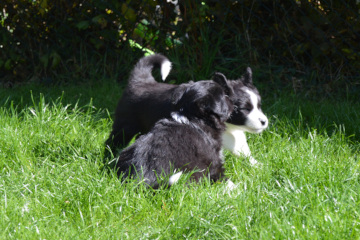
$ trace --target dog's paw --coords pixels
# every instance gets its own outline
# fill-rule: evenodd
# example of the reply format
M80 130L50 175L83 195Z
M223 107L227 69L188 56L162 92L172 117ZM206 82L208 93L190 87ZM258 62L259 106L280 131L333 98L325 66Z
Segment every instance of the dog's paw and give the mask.
M262 165L262 163L257 161L257 160L250 156L249 159L250 165L254 167L261 167Z
M169 178L169 184L170 186L176 183L180 178L182 174L182 171L179 172L173 175Z
M226 183L225 191L228 193L229 193L235 189L237 188L237 184L236 186L231 180L228 180Z
M252 166L257 165L260 163L255 159L252 157L249 158L250 163Z

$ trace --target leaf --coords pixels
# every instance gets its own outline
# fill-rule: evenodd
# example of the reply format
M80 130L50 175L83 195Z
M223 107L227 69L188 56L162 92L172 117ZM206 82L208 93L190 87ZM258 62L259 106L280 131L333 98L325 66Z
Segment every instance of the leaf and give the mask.
M82 21L78 23L77 22L76 26L79 30L83 30L88 28L90 25L91 24L87 21Z
M47 0L42 0L40 1L39 10L40 14L43 16L47 10L47 5L48 7Z
M340 49L345 53L350 54L352 53L352 50L350 49L344 48Z
M104 46L104 43L100 40L96 38L91 38L90 41L94 46L96 49L100 49L101 48Z
M13 60L9 59L5 62L4 66L6 70L11 70L12 66L12 61Z
M101 25L102 28L105 28L107 24L107 22L103 15L97 15L99 16L95 16L92 20L92 22L96 23L100 25Z
M57 67L59 64L61 60L61 59L60 55L56 52L55 51L51 54L50 58L51 56L52 60L51 68L53 68L53 69Z
M122 13L126 19L131 20L129 21L135 22L136 20L136 16L135 12L132 8L128 7L129 6L125 3L123 3L121 9Z
M47 68L48 67L49 59L49 55L47 54L43 55L42 55L39 60L41 60L39 61L43 64L44 68Z

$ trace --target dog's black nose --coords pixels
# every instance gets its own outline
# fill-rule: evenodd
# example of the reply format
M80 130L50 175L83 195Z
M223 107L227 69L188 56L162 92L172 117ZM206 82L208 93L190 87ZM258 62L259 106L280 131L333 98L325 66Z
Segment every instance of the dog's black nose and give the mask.
M267 121L263 119L259 119L260 122L262 126L266 125Z

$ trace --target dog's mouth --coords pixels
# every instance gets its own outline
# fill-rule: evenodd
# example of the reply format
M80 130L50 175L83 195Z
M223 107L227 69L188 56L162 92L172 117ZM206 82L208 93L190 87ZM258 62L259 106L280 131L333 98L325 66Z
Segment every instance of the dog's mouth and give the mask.
M265 127L263 128L247 128L246 130L251 133L257 133L258 134L262 132L267 128Z
M245 125L246 132L247 131L251 133L260 133L264 131L268 126L268 122L265 123L267 124L263 124L260 126L251 126L251 125L249 126Z
M226 122L227 129L238 130L247 132L251 133L258 134L264 131L267 127L267 126L262 127L258 128L252 126L244 125L239 125Z

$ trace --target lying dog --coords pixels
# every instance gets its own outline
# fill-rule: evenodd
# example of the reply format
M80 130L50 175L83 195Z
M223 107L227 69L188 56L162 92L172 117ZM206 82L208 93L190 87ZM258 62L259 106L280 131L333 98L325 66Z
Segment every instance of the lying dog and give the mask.
M216 181L225 176L221 151L222 147L222 134L225 129L225 122L232 112L233 108L232 103L220 85L211 81L200 81L189 85L181 85L173 89L167 97L170 98L174 106L170 114L171 117L159 120L151 130L146 134L139 137L132 145L121 152L116 165L119 174L125 178L129 176L138 176L140 180L144 180L149 185L155 188L159 185L158 178L161 174L170 175L173 169L179 172L169 178L169 185L174 184L183 172L197 170L192 174L191 178L197 181L206 174L211 180ZM228 84L223 81L223 85Z
M125 89L116 109L115 118L110 135L106 142L107 146L114 154L117 148L126 146L137 133L144 134L148 132L157 120L170 117L170 113L174 111L174 106L171 97L176 90L183 87L192 86L193 82L177 85L156 82L152 75L152 69L160 66L162 78L164 81L171 69L171 63L164 55L156 54L140 59L135 66L130 76L127 88ZM261 99L259 93L252 82L252 73L250 68L248 68L246 74L241 78L237 80L227 80L223 74L219 73L215 74L213 80L222 86L225 92L230 98L234 105L234 110L228 121L226 131L223 136L224 147L229 150L238 155L242 154L250 158L251 163L256 163L256 160L251 157L251 153L248 147L244 131L260 133L267 127L268 121L266 117L262 112L260 106Z

